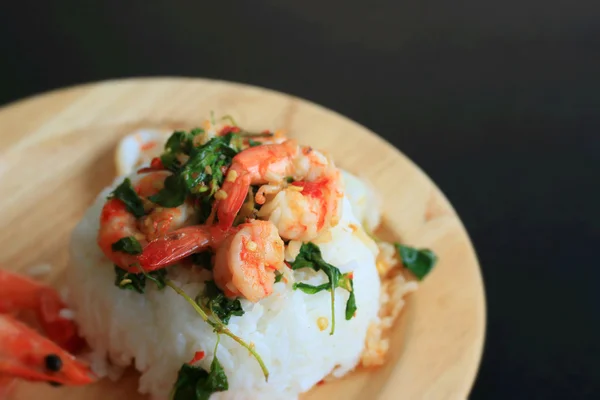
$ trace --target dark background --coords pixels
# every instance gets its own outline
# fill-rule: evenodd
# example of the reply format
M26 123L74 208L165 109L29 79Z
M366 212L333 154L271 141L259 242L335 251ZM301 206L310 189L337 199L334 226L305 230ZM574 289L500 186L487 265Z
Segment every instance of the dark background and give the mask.
M0 104L61 86L115 77L161 75L200 76L251 83L304 97L344 114L381 134L414 160L438 183L461 215L473 239L481 261L488 299L487 338L482 366L472 394L473 399L561 398L566 399L600 398L600 327L599 296L600 267L596 253L600 236L600 112L600 5L598 1L488 0L285 1L273 0L226 2L178 1L6 1L0 7Z

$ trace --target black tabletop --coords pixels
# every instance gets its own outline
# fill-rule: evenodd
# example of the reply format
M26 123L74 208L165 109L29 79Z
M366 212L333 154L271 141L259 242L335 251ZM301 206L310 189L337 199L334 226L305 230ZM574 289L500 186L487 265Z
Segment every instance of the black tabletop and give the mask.
M218 2L153 0L121 1L55 1L9 0L0 7L0 104L53 88L106 78L159 75L199 76L251 83L304 97L351 117L386 138L421 166L449 197L464 221L480 257L488 300L487 336L483 363L471 397L475 399L600 398L600 318L599 263L593 254L600 243L600 23L600 3L596 0L460 0L285 1L277 0Z

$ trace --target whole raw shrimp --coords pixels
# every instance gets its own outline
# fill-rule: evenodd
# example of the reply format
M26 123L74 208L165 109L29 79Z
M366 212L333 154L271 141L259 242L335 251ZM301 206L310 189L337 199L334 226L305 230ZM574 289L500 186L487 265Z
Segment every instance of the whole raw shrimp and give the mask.
M280 235L286 239L308 241L314 238L325 229L336 225L339 220L341 211L341 201L343 196L341 175L334 163L322 154L309 147L302 147L292 140L288 140L282 143L262 145L244 150L234 157L218 196L217 212L220 227L227 229L231 226L244 201L251 185L262 185L256 195L256 203L263 204L257 216L270 220L278 229ZM288 186L288 178L294 181Z
M62 316L60 312L66 307L54 289L25 277L0 268L0 394L8 390L16 378L34 381L46 381L53 384L82 385L89 384L96 380L88 366L79 361L70 352L79 350L85 344L77 334L74 322ZM26 310L33 311L46 337L16 319L13 315Z
M284 244L278 233L277 229L270 221L252 220L225 231L216 226L200 225L181 228L149 243L144 249L138 260L144 270L149 271L170 265L192 254L209 249L216 250L215 263L213 267L213 275L216 283L227 296L232 297L242 296L252 302L256 302L272 293L276 269L280 270L284 265Z
M107 201L102 210L100 218L100 227L97 238L98 245L109 259L122 268L135 273L139 271L136 265L137 261L137 256L118 251L112 251L112 245L120 239L129 236L134 236L143 247L149 242L185 225L193 215L193 206L187 201L179 207L167 208L158 206L145 199L149 196L157 193L163 188L165 179L170 173L163 171L159 172L152 172L141 177L134 185L134 189L143 200L147 214L139 219L129 212L121 200L114 198Z

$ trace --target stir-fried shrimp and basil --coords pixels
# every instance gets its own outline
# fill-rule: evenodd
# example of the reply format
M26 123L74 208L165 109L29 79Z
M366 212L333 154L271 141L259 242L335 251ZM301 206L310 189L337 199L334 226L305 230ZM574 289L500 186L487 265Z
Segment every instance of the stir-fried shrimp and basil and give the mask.
M311 241L338 224L341 218L343 187L340 171L325 154L286 138L281 133L244 131L232 122L218 129L209 122L201 129L174 132L167 141L162 153L117 186L106 200L101 213L97 242L104 255L115 265L115 286L144 294L149 285L163 291L167 287L179 294L216 333L227 335L247 350L258 362L266 380L269 374L267 367L253 346L234 334L227 325L231 317L244 315L241 299L255 303L273 293L275 283L281 281L286 269L295 270L307 268L324 273L327 282L316 286L301 282L290 284L291 288L310 295L323 291L331 292L331 314L330 335L335 333L335 304L336 288L348 293L344 318L351 320L357 311L352 272L342 274L339 269L323 260L319 248ZM0 269L0 282L3 292L0 298L0 388L8 377L47 381L58 384L87 384L95 379L86 366L69 354L83 345L72 322L60 315L64 306L53 289ZM192 361L183 365L171 396L176 400L198 383L206 393L228 390L227 378L217 358L216 349L209 373L194 365L205 353L199 350ZM203 293L187 293L168 277L170 268L201 268L209 271L213 278L205 282ZM420 278L430 270L436 260L427 253L404 247L399 250L404 264ZM8 315L19 309L33 309L36 313L46 335L40 334ZM291 240L303 242L294 262L285 262L285 243Z
M198 293L192 305L204 320L214 326L217 334L226 334L247 348L251 347L227 329L228 309L237 316L244 312L238 300L256 302L272 294L275 282L283 275L284 268L296 268L284 261L285 241L296 240L309 243L323 232L337 225L341 215L343 192L341 175L331 159L316 150L271 132L249 133L236 126L225 126L218 130L199 129L175 132L166 142L164 152L138 171L131 179L127 178L112 192L102 210L98 235L98 245L115 266L117 286L143 293L147 284L153 282L160 289L169 286L190 301L191 297L168 279L168 268L205 268L212 272L212 297L221 296L218 304ZM332 335L334 331L334 292L338 286L350 292L348 319L352 318L355 308L350 275L339 274L329 276L330 269L312 268L317 271L323 270L329 278L329 283L314 291L307 285L296 287L309 294L328 289L332 294ZM267 378L269 372L257 353L253 353ZM312 262L308 261L301 267L310 267Z

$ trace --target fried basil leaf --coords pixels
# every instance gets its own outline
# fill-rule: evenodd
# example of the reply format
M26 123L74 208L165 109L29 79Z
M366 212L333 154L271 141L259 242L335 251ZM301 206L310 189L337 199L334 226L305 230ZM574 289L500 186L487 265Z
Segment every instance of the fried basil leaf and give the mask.
M166 277L166 269L161 269L147 273L148 278L142 273L136 274L127 272L115 265L115 285L120 288L126 290L132 290L142 294L145 292L146 284L148 279L155 283L158 289L162 290L166 285L165 281Z
M121 201L125 204L127 211L134 215L137 219L138 218L145 215L145 212L141 198L138 195L135 191L129 179L125 178L123 182L109 195L108 199L112 199L115 198Z
M183 364L178 373L177 380L172 390L171 399L176 400L208 400L213 393L220 392L228 390L228 381L222 366L215 355L211 364L210 372L205 371L204 369L187 364Z
M290 264L293 270L304 268L309 268L315 271L322 271L327 275L328 279L327 283L316 286L303 283L295 283L292 288L301 290L305 293L310 294L314 294L324 290L329 290L331 293L332 315L332 323L331 334L333 334L335 329L335 314L333 309L335 302L335 291L336 287L341 287L348 291L350 294L346 304L346 319L351 319L356 310L356 305L353 286L352 274L341 274L340 270L323 260L320 250L313 242L303 243L297 258Z
M274 282L277 283L281 281L283 277L283 273L282 273L279 271L275 271L275 278Z
M225 324L227 324L232 316L242 316L244 313L239 299L233 299L227 298L223 292L218 288L214 281L206 281L206 287L203 295L198 298L203 306L208 308L214 316L215 316Z
M122 252L128 254L134 255L138 255L142 253L142 247L138 240L132 236L124 237L120 239L116 242L111 245L112 251L115 252Z
M418 249L396 243L394 244L404 267L412 272L418 280L423 280L431 271L434 267L437 261L437 257L430 249Z
M172 171L173 175L166 179L164 188L157 194L148 198L153 202L164 207L178 207L183 203L188 195L197 195L202 201L197 203L203 215L210 214L213 196L222 184L225 177L224 173L231 164L233 158L238 152L231 146L232 138L237 137L234 133L212 138L206 143L197 147L193 145L194 131L190 133L182 132L175 132L165 146L166 150L161 159L164 165ZM181 166L177 160L177 156L182 154L187 157L187 161Z

